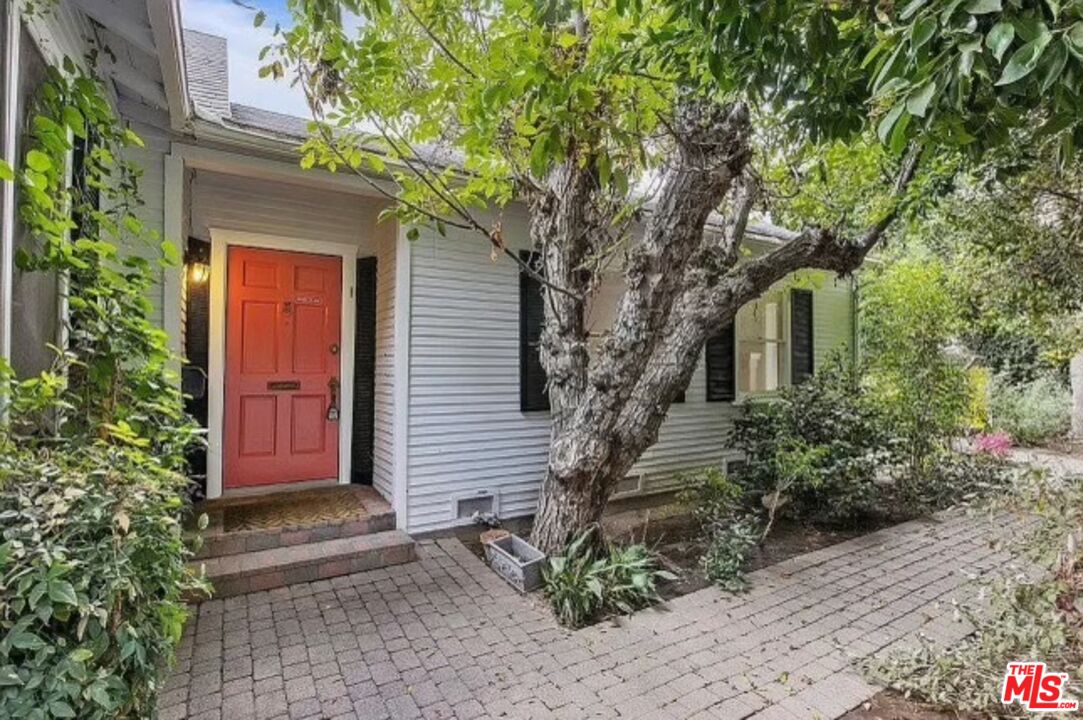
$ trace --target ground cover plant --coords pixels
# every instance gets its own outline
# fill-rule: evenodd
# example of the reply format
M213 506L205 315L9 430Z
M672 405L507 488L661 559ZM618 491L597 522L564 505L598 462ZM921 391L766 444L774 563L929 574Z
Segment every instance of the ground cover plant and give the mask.
M560 555L549 558L543 572L543 590L558 620L568 627L579 627L589 624L604 614L627 614L661 600L657 587L659 581L676 579L674 575L660 568L647 547L641 544L618 546L599 544L599 530L592 528L574 538Z

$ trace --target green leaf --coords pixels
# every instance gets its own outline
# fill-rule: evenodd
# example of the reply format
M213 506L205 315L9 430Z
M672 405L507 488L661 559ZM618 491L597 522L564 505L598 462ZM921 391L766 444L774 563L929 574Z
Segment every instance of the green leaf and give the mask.
M966 5L966 11L973 15L985 14L990 13L1002 11L1002 5L1001 0L970 0Z
M177 246L169 240L163 240L160 245L163 256L166 262L172 265L179 265L181 262L181 254Z
M926 4L927 0L911 0L902 10L899 15L899 20L907 20L915 14Z
M565 32L559 35L557 39L557 44L564 49L568 49L574 46L579 42L579 38L575 33Z
M929 16L920 20L913 26L910 36L911 43L914 50L919 49L929 42L935 33L938 26L937 20L935 16Z
M26 163L28 167L40 173L44 173L53 167L53 162L51 158L43 152L36 149L31 149L26 156Z
M1080 61L1083 61L1083 20L1075 22L1069 31L1064 34L1065 41L1069 49Z
M1069 51L1065 42L1058 42L1053 45L1042 64L1040 76L1041 80L1040 90L1044 93L1050 89L1062 75L1069 57Z
M1045 49L1049 42L1050 35L1043 35L1015 51L1007 63L1001 76L995 83L998 87L1019 81L1029 75L1037 66Z
M924 117L928 107L936 92L936 83L933 81L929 81L908 97L906 101L906 109L912 115L918 117Z
M267 17L265 12L261 10L256 13L253 22L254 27L261 27L265 22Z
M40 637L35 634L30 632L23 631L21 632L14 632L7 638L13 648L35 651L45 647L45 643Z
M145 143L139 135L129 128L125 128L124 133L125 141L129 144L141 148L145 147Z
M93 651L88 648L78 648L69 655L70 660L77 663L82 663L91 659L94 655Z
M420 236L420 231L418 227L414 226L415 227L410 227L407 231L407 239L412 242L418 240Z
M77 716L73 708L66 702L59 700L54 700L49 703L49 710L52 716L56 718L73 718Z
M903 101L893 107L881 120L877 128L877 135L882 143L887 144L894 126L902 114L906 109L906 105Z
M0 668L0 687L7 686L22 685L23 681L19 676L16 668L12 665L6 665L1 667Z
M49 585L49 597L53 602L62 603L73 606L78 606L78 600L73 586L68 581L52 581Z
M0 160L0 181L5 181L10 182L14 180L14 173L10 165L6 161Z
M1009 47L1015 35L1014 27L1010 22L1002 21L994 25L985 38L986 45L990 50L998 62L1002 59L1005 53Z

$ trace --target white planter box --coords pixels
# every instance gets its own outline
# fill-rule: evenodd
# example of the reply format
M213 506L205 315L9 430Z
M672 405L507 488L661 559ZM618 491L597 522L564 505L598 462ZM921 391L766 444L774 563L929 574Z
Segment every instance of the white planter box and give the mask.
M521 593L529 592L541 586L542 579L542 568L546 556L527 542L513 534L485 544L486 557L493 570Z

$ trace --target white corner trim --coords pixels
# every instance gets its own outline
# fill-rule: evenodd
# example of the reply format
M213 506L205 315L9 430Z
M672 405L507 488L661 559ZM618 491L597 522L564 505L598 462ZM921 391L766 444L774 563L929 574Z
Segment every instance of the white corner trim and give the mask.
M180 253L182 258L177 267L163 267L162 309L163 325L168 337L169 348L178 359L184 354L181 344L182 330L182 318L181 305L184 300L182 287L184 270L183 258L187 240L183 237L184 229L184 164L182 159L167 154L163 159L164 167L164 190L163 231L164 239L174 244ZM178 383L180 366L178 361L173 369L178 373Z
M208 373L208 418L207 497L211 499L221 497L223 490L224 419L227 283L228 247L238 245L296 252L342 257L342 292L340 372L341 391L339 429L339 484L349 484L351 477L351 446L354 385L354 346L356 306L354 301L355 264L359 249L355 245L221 229L210 228L211 244L209 342Z
M19 166L16 151L18 132L17 106L20 45L20 13L17 4L8 3L6 10L6 23L0 30L3 36L4 53L2 59L2 67L4 95L0 107L2 122L0 142L0 155L13 169ZM16 211L14 182L0 182L0 358L11 360L13 283L14 273L14 234Z
M187 83L186 69L183 58L183 37L181 27L180 9L177 0L150 0L146 5L154 43L157 49L169 111L171 129L180 132L184 131L192 114Z
M407 228L400 224L397 229L395 260L394 350L393 403L393 422L394 470L392 500L398 529L409 529L408 506L409 421L410 373L411 284L412 245L406 235Z

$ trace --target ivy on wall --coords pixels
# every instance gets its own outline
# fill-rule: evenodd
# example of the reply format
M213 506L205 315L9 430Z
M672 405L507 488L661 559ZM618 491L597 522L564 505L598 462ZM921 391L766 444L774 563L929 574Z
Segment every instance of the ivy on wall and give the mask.
M0 181L18 183L21 220L33 242L15 257L20 273L54 273L67 293L66 341L50 370L30 379L16 379L10 367L0 361L0 400L7 412L0 424L0 718L152 718L161 675L172 659L187 613L181 597L203 585L187 568L191 553L181 525L186 512L184 452L197 438L197 428L183 412L181 395L165 333L154 324L148 295L163 267L179 262L179 252L140 221L139 170L125 155L143 142L115 115L98 80L67 59L49 71L35 102L19 167L0 164Z

